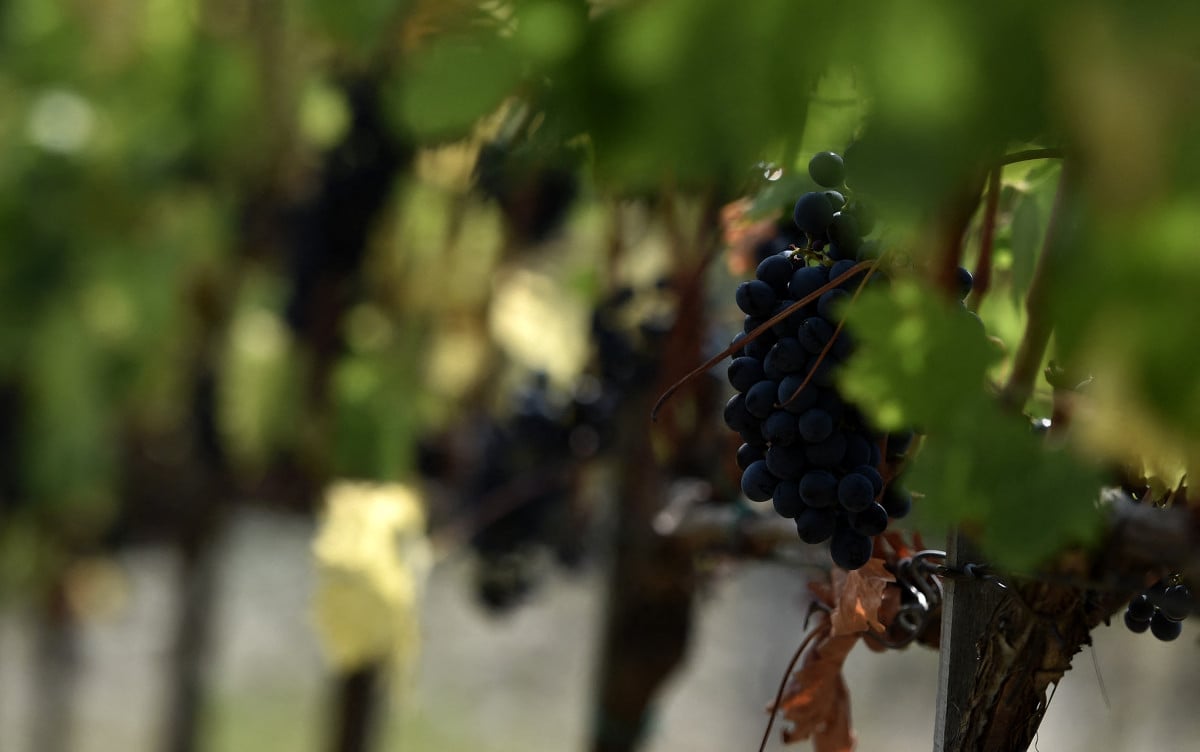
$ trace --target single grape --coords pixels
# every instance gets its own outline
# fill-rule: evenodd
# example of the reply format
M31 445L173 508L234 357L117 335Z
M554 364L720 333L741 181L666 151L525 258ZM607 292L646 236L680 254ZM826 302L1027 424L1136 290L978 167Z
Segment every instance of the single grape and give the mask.
M729 428L735 431L749 430L758 427L758 421L749 412L746 408L744 395L739 393L728 400L725 406L723 415L724 421Z
M872 502L869 506L862 510L852 513L850 517L850 525L856 531L864 535L872 536L880 534L886 530L888 523L888 515L886 510L879 504Z
M829 270L829 280L835 280L853 269L857 263L851 259L842 259L834 263ZM853 290L857 285L857 279L861 277L861 274L848 279L840 284L838 289L849 290Z
M805 348L796 337L784 337L774 344L768 354L768 358L774 367L786 374L796 373L802 370L808 356Z
M729 343L731 347L737 347L748 335L744 332L739 332L733 337ZM735 359L739 357L743 357L745 354L744 350L739 347L732 352L731 357Z
M1165 617L1165 615L1160 612L1154 614L1150 621L1150 629L1153 635L1158 639L1162 641L1172 641L1178 638L1182 631L1182 623L1179 621L1173 621Z
M860 231L863 236L869 235L875 227L875 220L874 213L867 208L865 204L857 200L850 203L844 210L847 213L854 215L857 221Z
M747 336L763 326L769 318L769 316L749 316L749 315L744 318L743 331Z
M788 296L794 299L799 300L812 294L829 281L828 270L822 266L809 266L795 270L788 285Z
M779 481L768 469L765 461L759 460L750 464L743 473L741 479L741 488L746 497L753 501L766 501L772 498L775 488Z
M773 311L776 301L776 294L768 283L756 279L742 282L735 291L735 300L739 308L749 316L769 316Z
M745 394L744 405L750 415L761 420L766 419L773 411L779 382L768 380L763 380L752 386Z
M828 231L831 243L837 246L841 252L843 258L850 259L851 265L862 243L861 232L856 217L850 213L839 211L834 213Z
M1150 628L1150 619L1142 620L1133 618L1132 614L1127 610L1124 615L1124 623L1129 630L1135 633L1143 633Z
M826 292L818 299L817 308L818 315L832 323L838 323L841 319L838 311L843 302L850 300L851 294L839 287Z
M871 537L862 534L848 527L838 527L833 534L830 546L830 552L835 564L844 569L849 570L859 569L869 561L873 552L873 542Z
M763 360L776 340L776 336L772 332L767 332L744 346L743 351L745 356Z
M833 151L824 151L816 154L811 158L808 167L809 174L818 185L827 188L836 188L842 185L845 179L845 170L842 157Z
M730 384L739 392L746 392L757 383L764 380L763 362L754 358L744 356L733 359L727 369L727 377Z
M765 451L765 459L768 469L776 476L782 479L799 479L806 469L803 451L803 447L795 446L772 445Z
M797 341L808 354L820 354L833 336L834 328L829 322L822 318L814 316L804 319L797 333Z
M911 493L893 481L885 490L882 500L882 505L888 513L889 517L896 519L900 519L908 515L912 507L912 498Z
M831 205L835 212L839 211L844 206L846 202L845 196L841 192L834 190L827 190L823 192L826 197L829 198Z
M824 441L832 434L834 427L833 420L829 413L818 408L813 408L800 415L798 421L799 435L807 442L815 443Z
M801 414L816 403L818 395L818 389L814 386L807 386L797 394L797 391L804 382L804 375L793 374L787 376L779 382L777 393L777 402L787 411L796 414Z
M955 274L958 296L959 301L964 300L970 293L973 287L973 275L965 268L960 266L955 269Z
M790 480L782 480L776 487L772 499L775 510L778 514L786 518L796 518L806 507L799 494L797 482Z
M754 462L765 458L765 450L763 446L756 446L746 443L738 447L736 458L739 469L744 471L748 466Z
M815 508L822 508L833 507L838 499L836 493L838 481L832 473L824 470L810 470L801 477L798 487L801 497L808 506Z
M822 543L835 534L837 516L832 508L815 508L807 505L796 517L795 521L798 535L804 543L815 544Z
M811 236L820 236L825 233L833 217L834 211L829 198L820 192L809 192L800 197L795 206L793 214L793 220L798 228Z
M756 270L756 278L768 284L777 295L781 297L786 294L787 287L793 273L793 265L791 260L788 256L781 254L769 256L759 263Z
M799 436L796 416L783 410L776 410L769 415L762 424L763 438L773 445L787 446L795 442Z
M871 480L857 471L846 475L839 481L838 490L838 500L842 507L851 512L859 512L869 507L874 501L874 490Z
M1137 621L1141 621L1148 622L1155 612L1155 606L1144 593L1133 598L1128 605L1127 610L1131 618Z
M1191 596L1190 591L1183 583L1167 587L1160 600L1159 609L1165 618L1174 621L1182 621L1189 613L1191 605Z

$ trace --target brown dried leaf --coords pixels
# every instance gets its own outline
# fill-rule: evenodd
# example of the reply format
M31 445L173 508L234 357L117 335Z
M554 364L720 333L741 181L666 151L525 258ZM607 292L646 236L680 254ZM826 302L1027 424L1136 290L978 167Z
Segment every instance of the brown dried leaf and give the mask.
M885 631L885 625L878 619L886 584L896 581L894 575L888 571L881 559L873 558L860 569L847 572L836 567L832 574L835 603L831 616L832 635L858 634L872 629L878 632Z
M833 635L828 617L822 616L822 623L817 627L818 637L816 644L804 655L800 667L792 676L781 698L779 708L792 727L783 733L785 744L812 738L815 752L849 752L854 749L855 739L851 726L849 692L842 674L842 667L849 652L858 641L860 635Z

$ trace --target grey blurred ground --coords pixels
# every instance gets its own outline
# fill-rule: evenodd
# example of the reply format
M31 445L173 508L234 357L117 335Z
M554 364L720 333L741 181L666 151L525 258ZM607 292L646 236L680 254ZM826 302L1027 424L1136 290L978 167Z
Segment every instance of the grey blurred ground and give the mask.
M553 574L528 605L501 620L485 617L472 600L467 562L459 557L441 563L432 575L424 617L424 644L418 675L395 709L381 749L492 752L583 750L589 722L588 703L603 597L600 571L573 578ZM215 752L308 752L322 749L327 693L322 660L308 620L310 525L296 519L255 513L242 516L225 545L216 652L210 668L215 693L207 713L205 749ZM714 584L700 606L688 667L671 682L663 697L648 752L755 751L766 719L763 711L800 636L803 599L800 574L782 565L756 565L741 567ZM1095 651L1111 704L1105 707L1090 654L1082 653L1053 700L1037 746L1042 752L1178 750L1200 749L1200 631L1192 619L1178 643L1162 644L1147 635L1135 636L1116 626L1097 631ZM125 608L85 627L82 636L82 676L73 710L61 709L61 722L70 724L77 752L149 752L157 748L175 560L165 549L141 549L121 558L130 593ZM937 656L923 649L880 655L859 647L849 660L848 673L860 750L925 750L931 747ZM27 752L32 640L28 615L12 610L0 614L0 751ZM769 749L784 749L775 738Z

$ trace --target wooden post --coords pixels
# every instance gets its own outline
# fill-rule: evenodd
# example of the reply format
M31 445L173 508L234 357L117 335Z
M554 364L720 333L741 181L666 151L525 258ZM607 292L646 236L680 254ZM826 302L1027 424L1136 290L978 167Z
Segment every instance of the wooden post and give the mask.
M979 659L979 647L994 613L1004 598L1003 592L996 584L979 580L946 578L944 584L939 673L934 742L934 752L949 752L960 748L960 734L969 704ZM968 563L982 563L980 553L960 530L951 532L947 554L947 565L957 569Z

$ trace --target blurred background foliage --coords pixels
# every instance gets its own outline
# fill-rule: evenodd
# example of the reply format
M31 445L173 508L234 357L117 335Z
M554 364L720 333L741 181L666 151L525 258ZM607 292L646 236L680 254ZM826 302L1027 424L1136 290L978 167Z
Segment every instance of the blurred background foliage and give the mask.
M649 289L659 277L673 285L704 266L678 218L714 231L711 208L745 197L753 218L776 219L811 184L802 167L816 149L845 150L850 186L879 212L887 247L913 280L887 299L866 300L852 323L881 349L853 364L846 382L879 418L938 429L922 475L926 522L986 521L998 551L1025 565L1086 530L1095 466L1109 462L1144 463L1172 486L1200 454L1200 389L1194 345L1200 314L1200 138L1200 7L1184 2L862 2L639 0L5 0L0 7L0 583L6 596L42 589L73 555L166 532L175 536L222 507L211 494L311 511L329 479L412 480L422 437L482 413L513 413L512 394L538 371L561 398L590 366L592 309L621 286ZM965 264L972 266L982 223L974 207L986 169L1008 151L1040 146L1064 150L1077 181L1048 278L1054 357L1094 377L1075 459L1045 456L1008 416L960 380L1003 382L1026 323L1025 303L1061 176L1056 162L1024 162L1003 168L992 293L979 312L997 342L990 347L909 292L933 286L945 210L967 202ZM703 320L690 320L712 353L737 329L729 281L749 267L734 254L714 267ZM1050 414L1050 387L1041 379L1026 408L1036 417Z

